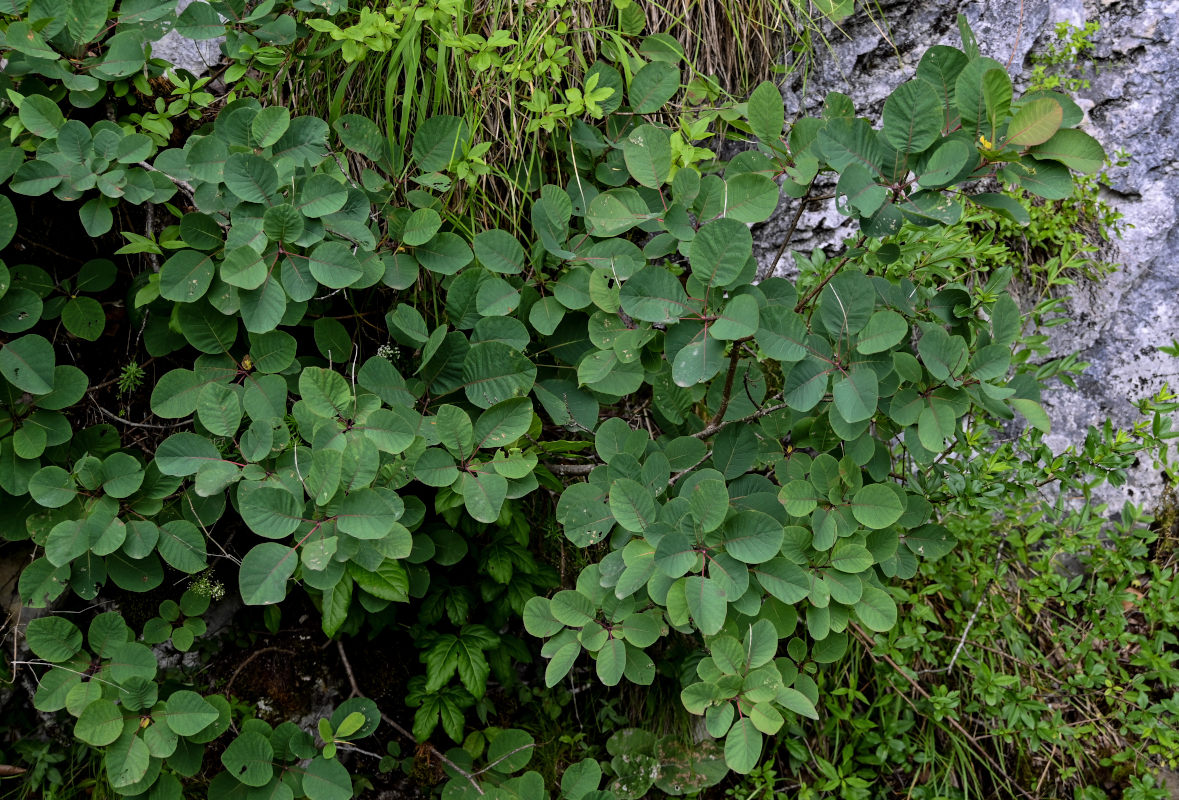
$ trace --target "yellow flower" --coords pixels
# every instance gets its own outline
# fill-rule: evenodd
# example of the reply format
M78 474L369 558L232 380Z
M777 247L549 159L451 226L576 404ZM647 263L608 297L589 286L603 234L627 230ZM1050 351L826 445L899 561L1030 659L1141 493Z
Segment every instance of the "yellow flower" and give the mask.
M982 135L979 136L979 141L983 148L989 150L993 149L994 146L993 143L986 139L986 137Z

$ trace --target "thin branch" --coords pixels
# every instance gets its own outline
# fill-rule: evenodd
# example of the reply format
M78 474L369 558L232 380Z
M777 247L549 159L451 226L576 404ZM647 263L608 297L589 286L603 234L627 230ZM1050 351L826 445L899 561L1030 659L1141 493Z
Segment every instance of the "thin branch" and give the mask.
M155 424L131 421L123 418L95 403L95 407L105 416L122 424L134 427L148 429L167 430L189 424L194 420L191 417L168 424Z
M232 674L225 687L225 692L227 695L234 682L243 669L259 656L269 652L282 652L290 655L294 655L293 651L283 648L275 646L269 646L253 652L239 664Z
M809 193L813 183L813 178L811 184L808 184L807 193L800 199L798 207L780 247L765 274L757 274L758 282L772 276L782 256L792 240L806 205L813 200L818 199L809 197Z
M141 161L136 165L146 170L153 172L157 172L163 175L173 182L177 186L189 194L192 199L195 194L195 190L192 185L182 180L176 178L163 171L156 168L145 161Z
M120 376L92 386L87 389L87 393L107 387L118 383L122 380L122 376ZM144 368L153 362L156 357L152 356L147 359L141 364L137 365L141 368Z
M548 463L546 462L542 464L551 472L555 475L578 476L589 475L599 464L576 464Z
M443 754L432 744L426 742L433 756L463 777L471 784L479 795L483 795L484 791L472 774L467 772L457 765ZM337 650L345 669L352 691L352 697L363 697L364 695L359 686L342 641L337 641ZM416 737L409 731L385 713L381 712L381 719L391 726L400 734L411 741L416 742Z
M741 352L740 344L744 343L748 339L742 339L734 342L730 357L730 361L723 390L721 404L716 413L708 424L709 427L720 423L728 409L731 398L733 383Z
M1005 770L984 750L975 737L971 734L953 717L947 716L944 720L965 737L974 749L976 753L986 761L997 774L1006 774ZM899 674L927 701L931 701L932 697L918 682L885 653L881 653L880 657L885 661ZM853 622L849 626L857 637L866 647L865 652L874 663L878 663L879 659L872 651L874 644L873 640L867 635L859 625ZM1015 788L1019 790L1022 795L1030 800L1037 800L1021 786L1015 783Z
M534 742L524 745L522 745L504 754L494 761L489 763L481 769L471 774L471 777L479 775L491 769L498 764L515 754L522 751L536 746Z
M352 667L344 649L343 642L337 639L337 650L345 669L352 691L349 699L355 697L363 697L363 693L360 689Z
M799 300L795 308L795 313L800 313L813 298L819 294L822 290L847 262L851 257L852 252L860 248L865 240L867 236L861 235L854 245L850 248L827 276L817 285L810 290L803 298Z
M989 580L981 594L979 599L957 644L947 665L941 668L923 670L916 673L917 675L942 673L951 671L966 643L969 634L987 597L987 592L990 586ZM1001 539L998 546L992 572L996 572L1002 557L1004 547L1007 539Z
M712 455L712 451L707 451L704 456L691 466L672 475L667 484L667 488L671 488L682 478L687 474L701 465Z
M754 421L777 411L787 408L789 404L783 403L761 409L754 413L742 418L725 422L711 423L699 432L691 434L692 437L702 439L710 437L729 425L749 422Z

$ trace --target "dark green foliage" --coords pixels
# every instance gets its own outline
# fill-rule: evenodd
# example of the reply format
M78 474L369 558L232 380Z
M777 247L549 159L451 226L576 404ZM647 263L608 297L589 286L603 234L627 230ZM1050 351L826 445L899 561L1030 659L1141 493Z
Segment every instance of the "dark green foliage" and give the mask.
M24 637L43 668L34 707L73 714L75 737L101 751L109 785L121 795L181 796L183 781L213 769L209 794L349 798L353 780L338 756L382 719L375 701L355 697L319 725L320 742L290 722L239 721L227 697L161 676L155 644L188 652L204 633L214 555L224 555L226 580L275 632L285 609L308 597L328 640L408 630L422 667L405 683L414 739L463 744L440 756L450 779L445 796L547 797L529 732L511 728L470 732L471 712L486 723L494 686L522 686L515 667L539 651L548 688L591 666L597 683L650 685L678 670L683 708L702 717L711 741L699 747L634 729L614 735L607 787L597 761L579 761L560 782L569 800L691 793L758 766L766 737L821 714L818 666L840 660L853 637L895 632L903 582L952 550L955 537L938 509L980 478L958 470L986 450L979 420L1023 418L1046 429L1038 379L1011 359L1022 326L1003 268L981 279L943 281L934 269L889 274L913 230L953 228L973 205L1020 218L1011 197L974 191L988 177L1053 201L1072 192L1071 170L1095 171L1105 158L1061 94L1016 99L1001 64L938 47L886 102L879 131L840 95L829 96L822 118L786 124L775 87L671 129L654 117L684 92L679 54L668 52L620 72L602 64L556 123L539 172L524 182L530 207L476 212L462 190L481 153L469 119L448 115L419 120L408 157L389 148L399 138L362 115L299 116L245 95L216 106L214 120L172 137L149 112L102 120L87 111L102 99L149 93L163 66L145 56L173 11L150 2L108 20L98 3L70 3L64 24L14 4L4 34L11 142L0 153L9 192L74 204L90 237L103 237L127 209L148 208L171 224L127 232L119 255L144 254L150 267L130 280L131 261L88 260L67 275L54 265L2 268L0 373L7 387L0 468L4 505L20 511L7 538L31 540L36 556L20 576L21 599L31 607L192 582L138 629L107 611L82 628L64 614L29 622ZM133 444L101 426L80 429L82 398L109 384L134 395L143 372L103 382L65 343L101 340L108 321L95 297L117 286L160 373L145 403L166 431ZM833 173L839 208L862 232L833 263L817 252L800 281L759 280L750 227L775 213L780 187L801 197L820 173ZM245 10L223 2L190 4L175 24L196 39L227 33L231 69L259 65L313 29L331 34L339 4L298 0ZM718 132L759 137L756 146L726 165L692 144ZM0 205L0 245L28 221L7 196ZM578 572L564 582L547 560L571 544ZM656 664L683 641L703 650L669 670ZM177 75L183 107L214 102ZM378 44L387 19L361 14Z

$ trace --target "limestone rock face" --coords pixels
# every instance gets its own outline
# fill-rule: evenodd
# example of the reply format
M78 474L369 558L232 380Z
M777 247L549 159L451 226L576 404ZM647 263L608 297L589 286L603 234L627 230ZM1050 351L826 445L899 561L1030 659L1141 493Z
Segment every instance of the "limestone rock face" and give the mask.
M178 68L184 69L199 78L221 61L221 46L223 38L198 41L182 36L176 30L171 30L152 45L152 53L154 57L161 58ZM193 0L179 0L177 7L177 14L184 10Z
M821 52L805 86L797 79L782 88L788 117L817 113L827 91L841 91L852 97L860 115L878 115L884 99L897 84L912 77L922 52L934 44L960 45L955 14L965 13L985 54L1007 64L1019 90L1030 72L1029 55L1054 39L1054 25L1065 20L1077 26L1096 20L1096 69L1089 87L1076 95L1087 116L1081 126L1113 153L1122 148L1130 154L1130 164L1110 170L1104 200L1123 214L1128 226L1109 259L1122 265L1118 272L1102 281L1074 287L1068 323L1052 329L1053 356L1077 352L1091 365L1073 390L1056 383L1043 397L1054 424L1049 442L1056 452L1083 441L1087 428L1109 419L1126 428L1139 418L1131 402L1156 392L1166 381L1179 388L1179 360L1156 349L1179 338L1179 229L1176 202L1179 197L1179 3L1175 0L998 0L957 4L921 0L884 3L873 20L859 12L829 38L831 51ZM800 217L794 248L805 252L814 247L836 246L853 231L829 200L811 203ZM790 252L776 258L799 202L786 197L776 216L753 232L763 272L790 276L795 272ZM1116 510L1126 498L1151 506L1162 486L1162 476L1143 463L1134 472L1127 486L1100 495Z

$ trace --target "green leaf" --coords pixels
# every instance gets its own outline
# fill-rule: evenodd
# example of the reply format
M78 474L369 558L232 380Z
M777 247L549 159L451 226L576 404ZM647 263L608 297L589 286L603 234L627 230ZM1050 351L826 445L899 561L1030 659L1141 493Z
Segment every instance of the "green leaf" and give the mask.
M33 473L28 480L28 492L36 503L47 508L59 508L66 505L79 495L72 476L59 466L47 466Z
M414 137L412 149L413 160L423 172L434 172L444 170L454 161L462 156L465 148L469 145L471 136L470 129L465 120L459 117L442 115L429 118L419 126Z
M1060 129L1063 118L1063 110L1059 103L1050 98L1041 98L1024 104L1010 121L1007 128L1006 143L1010 145L1027 146L1038 145L1048 141Z
M755 89L747 101L747 119L754 134L764 144L772 148L781 142L784 125L784 106L780 90L772 83L763 80Z
M780 188L772 179L763 174L749 172L737 175L726 180L725 187L727 194L725 198L724 217L744 223L760 223L770 218L776 209L780 198Z
M797 603L809 596L812 581L810 575L801 568L783 558L776 558L770 561L760 564L753 568L753 574L768 593L787 604Z
M297 209L306 218L321 218L340 211L348 201L348 187L331 176L322 174L312 174L303 184L298 198Z
M624 529L638 533L644 532L656 520L657 508L653 494L647 487L633 480L623 478L614 481L611 486L609 498L610 509L615 518Z
M881 309L873 314L861 332L856 345L858 351L865 354L870 354L887 351L902 341L909 332L909 324L901 315L889 309Z
M181 36L197 40L207 40L223 35L225 31L225 24L210 4L201 0L189 4L179 15L176 21L176 29Z
M926 81L915 79L901 84L888 96L883 109L883 123L881 132L885 140L894 148L903 153L918 153L927 149L940 135L944 122L942 101L936 89Z
M12 385L21 390L36 395L46 395L54 389L55 357L53 347L44 337L34 334L29 334L7 342L0 350L0 372Z
M759 309L757 301L752 295L737 295L729 300L722 311L717 315L717 319L709 328L709 332L715 339L730 341L754 336L758 330L759 322Z
M226 159L223 176L223 180L227 188L242 201L254 203L267 203L276 192L278 187L278 176L273 165L267 160L259 156L247 153L233 153Z
M969 355L965 340L958 336L952 336L939 325L923 326L923 334L918 343L918 352L926 368L936 380L945 381L958 375L967 366Z
M54 139L65 121L58 104L45 95L34 94L24 98L19 109L19 118L22 124L32 133L44 139Z
M492 406L482 413L474 426L473 436L476 448L496 448L509 445L525 434L531 425L533 416L531 401L525 397L509 399Z
M508 282L496 277L489 277L480 283L476 296L476 311L483 316L504 316L511 313L520 303L521 296L519 291Z
M585 217L588 232L597 237L613 237L625 232L653 217L642 198L633 188L628 188L612 189L598 194L590 201ZM553 254L563 258L572 257L572 253L561 252ZM562 241L565 234L562 227L561 232ZM545 247L552 252L553 247Z
M808 332L805 321L790 309L779 306L772 305L761 310L759 317L759 329L756 335L757 344L767 356L783 363L791 363L799 361L806 357Z
M522 618L525 628L531 635L542 638L552 636L561 631L565 626L553 617L550 608L550 601L546 598L539 596L534 596L525 603Z
M311 274L318 282L330 288L336 289L348 287L360 280L364 274L364 269L360 261L353 253L353 248L340 242L333 241L319 244L307 257L307 264Z
M885 165L891 166L897 160L897 154L863 118L839 117L828 121L819 132L813 147L819 150L823 159L834 169L842 173L850 164L858 164L866 168L870 174L885 177Z
M725 760L730 769L741 774L749 774L760 760L762 750L763 736L750 719L746 717L738 720L728 732L725 742Z
M265 148L273 145L279 141L289 128L291 120L289 110L280 106L272 106L261 109L251 123L250 133L253 144L257 147Z
M262 227L263 233L273 242L295 243L303 234L305 229L304 217L302 213L289 203L282 203L266 209L263 216Z
M138 678L149 681L154 679L158 668L157 660L151 649L145 645L135 642L127 642L115 646L112 650L110 666L111 676L116 682L124 683L133 678Z
M816 406L823 398L826 393L828 384L828 367L816 359L809 359L792 367L786 377L783 388L783 398L789 407L797 411L808 411Z
M221 763L236 780L248 786L260 787L266 785L273 777L273 768L274 750L268 738L260 733L252 731L246 731L237 736L229 745L221 755Z
M971 201L980 206L997 211L1000 215L1021 225L1027 225L1031 222L1029 213L1019 201L1014 198L1004 194L994 193L980 193L967 196Z
M937 147L919 175L919 186L928 189L937 189L945 187L955 182L965 173L969 173L980 160L978 150L959 139L946 139Z
M68 0L67 10L65 15L67 28L71 37L79 44L86 44L94 40L103 29L113 6L114 0Z
M819 716L814 704L811 700L797 690L789 687L779 689L775 698L776 702L784 708L811 719L818 720Z
M632 78L629 89L628 98L632 111L639 114L646 114L656 112L676 94L680 87L680 73L677 67L666 62L652 61L643 66Z
M695 341L683 347L677 354L672 365L672 377L675 384L681 387L689 387L708 381L720 372L724 365L724 344L710 336L701 341Z
M672 153L669 134L662 128L651 125L642 125L632 131L622 143L624 159L632 178L639 184L654 189L659 189L667 182L672 164Z
M689 613L703 635L715 635L723 625L727 614L727 598L719 583L711 578L691 576L684 579L685 595Z
M1069 168L1085 174L1096 173L1106 161L1106 155L1100 144L1090 135L1076 129L1064 129L1058 131L1048 140L1031 148L1030 152L1037 159L1057 161Z
M725 482L717 479L705 479L694 482L687 495L690 511L705 533L709 533L721 526L729 510L730 499ZM691 551L691 560L695 561L695 553Z
M472 344L464 360L462 371L462 384L468 400L479 408L487 409L496 404L515 397L523 397L531 390L536 378L536 366L518 351L500 342L489 341Z
M517 274L523 271L529 262L523 248L515 237L503 230L493 229L481 232L474 237L473 246L475 256L482 265L490 271L505 274Z
M921 59L916 72L916 77L930 84L936 91L945 116L943 126L946 130L952 127L951 123L958 117L955 95L956 80L968 61L966 55L956 48L942 45L936 45L926 50Z
M882 484L869 484L862 487L854 496L851 505L853 515L860 524L872 529L884 529L895 523L904 512L904 504L894 491Z
M256 545L245 556L239 569L239 589L244 602L249 605L266 605L279 602L286 597L286 582L293 574L298 563L298 554L293 548L273 542Z
M566 488L561 495L557 508L557 519L562 524L565 534L575 545L583 547L602 540L614 525L614 520L606 500L606 492L600 488L587 483L576 483Z
M940 525L929 524L908 532L903 536L906 547L915 554L931 561L937 560L950 552L957 542L947 529Z
M349 564L349 572L358 587L375 597L393 602L404 602L408 600L409 580L405 569L398 560L386 559L374 572L359 567L354 563Z
M871 419L876 411L879 398L879 389L877 375L873 368L866 366L855 366L847 374L835 379L832 385L832 394L834 403L840 414L846 422L852 423Z
M580 628L590 623L596 615L596 609L592 600L580 592L572 590L563 590L556 593L549 601L550 612L554 619L564 625L575 628Z
M996 140L995 129L1009 109L1012 96L1010 79L1001 63L987 57L977 57L968 62L957 77L955 84L955 102L961 117L963 130L970 134L972 140L983 134L992 141Z
M207 556L204 535L194 524L185 520L173 520L161 526L158 544L159 553L167 563L179 571L194 574L208 568Z
M185 476L195 474L202 465L222 460L215 446L206 438L193 433L181 432L172 435L157 448L155 459L156 467L165 475Z
M242 489L238 489L238 502L242 515L242 519L254 533L267 538L281 538L294 532L303 521L303 507L290 492L276 487L260 487L247 492Z
M845 573L856 574L867 570L876 562L871 552L865 546L846 541L838 541L831 551L831 566Z
M174 302L191 303L204 296L211 284L216 264L208 254L192 250L181 250L169 258L160 268L159 288L161 296Z
M759 511L747 510L738 512L727 519L724 526L724 543L725 551L734 558L747 564L758 564L768 561L778 555L781 547L784 533L782 524L769 515Z
M381 130L373 121L362 115L356 114L347 114L338 118L332 125L345 147L366 157L379 165L387 166L389 162L389 151L388 141Z
M349 418L353 411L353 397L351 389L345 377L332 370L316 367L308 367L300 373L298 384L302 401L312 413L325 418Z
M623 284L619 298L623 311L635 319L664 324L672 322L689 313L694 306L678 280L665 269L652 265L642 269Z
M889 189L877 183L876 176L863 166L853 163L844 168L836 187L836 206L839 213L850 216L870 217L877 212L889 197Z
M71 334L90 341L96 341L101 335L105 326L106 316L101 304L96 300L90 297L77 297L69 299L62 309L61 316L62 323Z
M181 690L173 693L167 701L162 718L166 725L176 734L185 737L192 736L207 728L218 719L219 713L215 707L194 691Z
M414 211L405 222L403 227L402 238L403 243L410 246L424 245L431 240L441 227L442 221L440 215L434 210L430 208L422 208Z
M1026 157L1019 164L1011 166L1002 172L1005 179L1012 180L1031 193L1048 200L1063 200L1071 196L1073 191L1073 182L1067 166L1054 160L1037 161Z
M864 273L856 271L845 271L837 274L826 286L820 296L819 311L824 326L832 335L841 336L859 333L868 322L874 309L876 296L875 288Z
M358 539L384 539L394 530L394 526L402 513L399 508L395 508L376 491L364 488L353 491L347 495L340 504L336 516L337 526L340 531Z
M353 795L353 786L347 769L336 759L329 759L318 755L308 765L302 776L302 789L309 800L349 800Z
M174 312L186 340L194 347L204 353L213 354L227 353L237 338L237 319L223 314L205 303L181 303Z
M16 232L18 225L18 221L12 201L6 196L0 196L0 249L6 248L11 241Z
M107 777L112 787L116 789L133 785L142 779L147 772L151 762L150 752L145 742L138 736L139 724L137 720L132 724L126 724L120 736L108 748L105 755Z
M1013 398L1008 401L1012 407L1026 418L1031 425L1045 433L1051 433L1051 421L1040 404L1033 400L1022 398Z
M25 629L25 639L29 647L38 658L54 663L61 663L68 660L81 650L83 642L81 631L70 621L62 617L46 616L30 620Z
M239 394L230 387L219 383L207 383L198 391L195 411L200 422L211 433L218 436L233 437L242 423L242 405Z
M600 784L603 773L598 761L593 758L586 758L567 767L562 775L560 787L564 800L582 800L587 794L597 791Z
M111 700L99 699L87 705L80 714L74 728L74 735L79 739L95 747L106 746L116 741L123 732L124 722L120 709Z
M626 662L626 647L623 640L616 638L609 638L597 653L596 662L596 673L600 681L607 686L614 686L619 683L625 670Z
M726 287L739 277L752 254L752 234L745 224L734 219L722 218L705 224L698 230L689 247L689 260L694 277L706 286Z
M897 610L896 605L891 596L883 590L875 587L866 585L860 600L854 606L856 615L870 630L881 633L889 631L897 624Z

